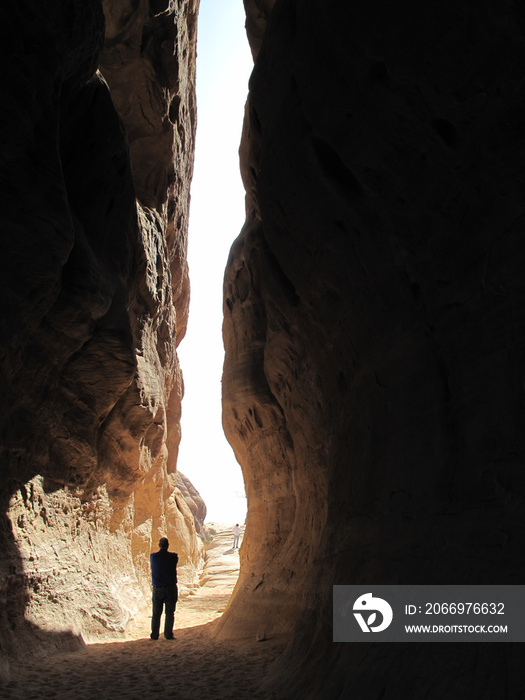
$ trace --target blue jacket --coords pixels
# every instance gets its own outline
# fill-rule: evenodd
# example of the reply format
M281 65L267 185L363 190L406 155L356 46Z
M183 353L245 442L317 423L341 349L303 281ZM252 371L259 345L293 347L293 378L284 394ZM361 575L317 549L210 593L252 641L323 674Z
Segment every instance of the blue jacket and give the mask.
M152 586L159 586L175 585L177 582L177 574L176 569L178 561L178 554L161 549L157 552L150 554L150 562L152 577Z

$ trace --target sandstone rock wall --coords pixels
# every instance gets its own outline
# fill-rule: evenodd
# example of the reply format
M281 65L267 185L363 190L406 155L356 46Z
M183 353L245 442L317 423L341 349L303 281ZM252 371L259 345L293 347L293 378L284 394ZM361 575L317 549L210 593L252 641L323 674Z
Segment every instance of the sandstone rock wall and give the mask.
M195 129L195 41L198 1L56 0L46 3L23 0L0 8L4 73L1 84L0 224L3 268L0 283L3 307L0 322L0 448L1 480L0 647L3 654L24 653L38 644L69 643L68 630L89 637L121 633L143 599L148 582L148 555L161 534L167 534L182 560L181 580L190 580L203 554L190 511L175 483L182 380L175 349L185 332L189 292L186 252L188 212Z
M255 66L251 80L241 152L241 169L247 193L247 222L232 248L225 275L223 417L226 433L242 466L247 487L248 516L239 583L218 632L225 636L286 634L291 641L271 686L280 698L427 698L497 697L519 697L522 673L516 645L334 645L331 639L332 585L356 583L522 583L524 572L523 358L525 349L524 223L525 199L523 192L525 16L519 5L508 0L498 3L331 2L322 8L310 0L279 0L273 3L245 2Z
M177 487L180 491L193 516L195 530L202 536L204 529L204 521L206 517L207 510L206 505L199 493L185 475L181 472L177 470Z

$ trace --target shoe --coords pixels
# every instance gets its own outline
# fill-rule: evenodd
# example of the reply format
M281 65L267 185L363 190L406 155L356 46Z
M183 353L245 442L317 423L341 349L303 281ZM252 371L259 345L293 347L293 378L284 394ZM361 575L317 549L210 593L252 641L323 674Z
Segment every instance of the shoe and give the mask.
M150 634L150 640L154 641L158 640L158 637L152 636Z
M176 637L172 635L173 636L165 637L166 640L175 640L176 638Z

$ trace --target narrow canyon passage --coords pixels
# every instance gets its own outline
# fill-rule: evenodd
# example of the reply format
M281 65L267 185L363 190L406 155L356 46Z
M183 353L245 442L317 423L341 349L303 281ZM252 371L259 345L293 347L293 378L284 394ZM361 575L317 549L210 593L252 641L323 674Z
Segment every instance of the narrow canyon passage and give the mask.
M244 0L247 36L254 61L239 152L247 218L225 261L206 253L224 269L222 415L223 429L241 467L249 506L238 583L226 611L179 630L174 644L144 638L146 620L135 617L150 599L149 554L164 534L180 554L179 582L189 590L202 565L205 505L178 462L184 385L177 349L185 336L189 309L188 223L196 130L196 41L199 0L20 0L0 6L4 75L0 85L0 229L4 266L0 281L0 677L5 697L154 697L307 700L522 700L525 676L520 644L350 644L333 642L333 585L521 585L525 578L525 187L525 10L514 0L456 3L371 0ZM130 619L137 619L136 639L124 639ZM212 107L220 114L225 95L218 93ZM208 338L198 352L207 362Z
M175 641L165 641L162 636L156 643L149 639L150 611L144 611L127 632L128 641L89 644L76 652L62 652L46 658L15 664L11 667L11 681L0 690L0 698L71 698L73 693L78 698L108 697L141 698L177 697L183 700L222 698L229 699L263 698L267 696L262 685L269 665L283 646L278 638L268 639L261 643L254 638L222 643L213 638L217 626L212 623L221 615L229 600L239 574L239 554L232 550L231 527L211 524L208 529L217 532L207 546L206 562L201 577L202 586L178 602L175 623Z

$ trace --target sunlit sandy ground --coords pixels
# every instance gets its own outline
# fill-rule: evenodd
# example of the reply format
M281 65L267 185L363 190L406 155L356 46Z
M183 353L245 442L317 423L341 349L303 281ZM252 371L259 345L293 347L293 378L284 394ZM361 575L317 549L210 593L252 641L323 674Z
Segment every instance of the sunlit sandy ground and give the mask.
M269 664L281 649L277 640L223 643L212 639L213 621L219 618L228 601L238 576L239 555L231 549L233 539L230 526L223 526L212 542L201 588L178 603L175 619L175 640L167 641L162 637L156 641L149 640L150 610L144 611L129 631L130 641L90 644L80 651L59 654L28 664L12 664L11 682L0 690L0 698L53 698L79 700L106 698L121 698L141 700L172 698L179 700L261 700L269 696L262 686Z

